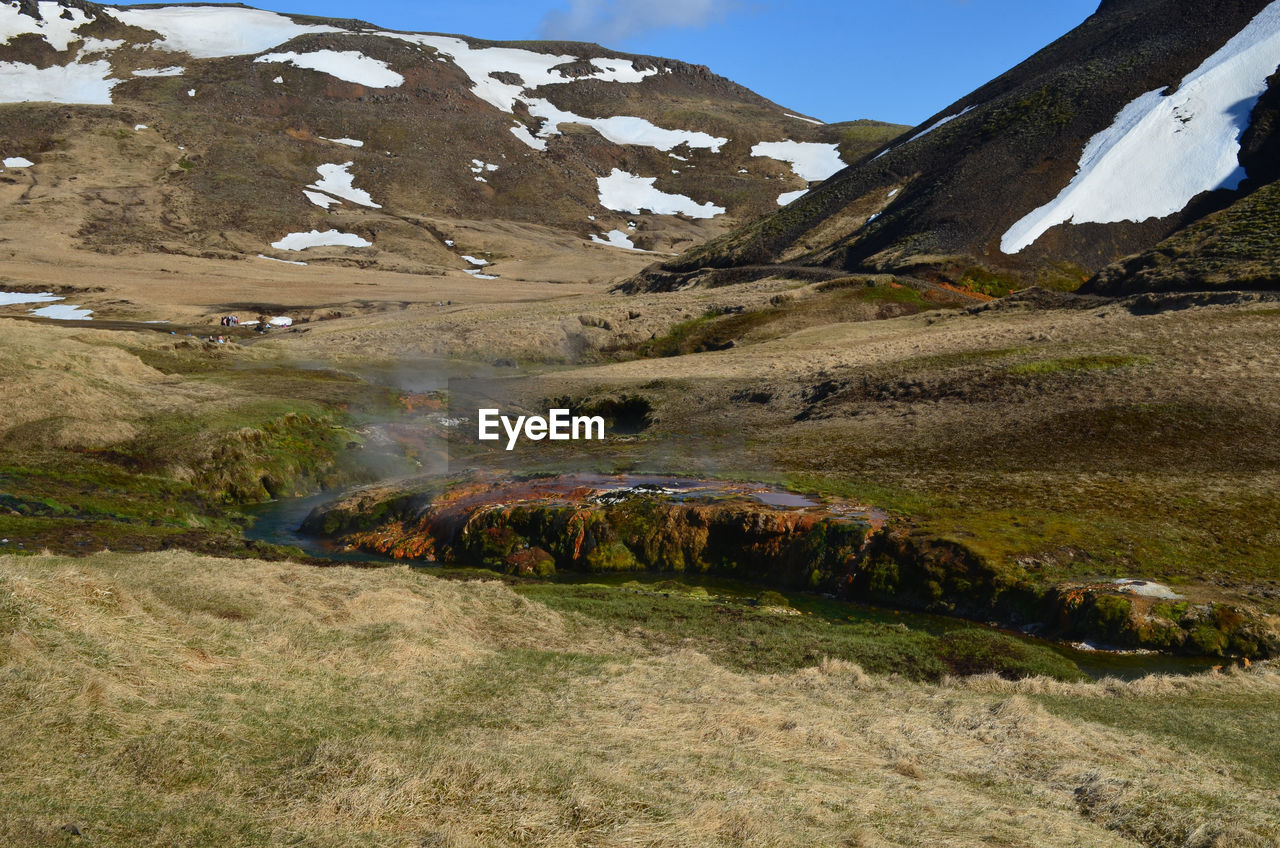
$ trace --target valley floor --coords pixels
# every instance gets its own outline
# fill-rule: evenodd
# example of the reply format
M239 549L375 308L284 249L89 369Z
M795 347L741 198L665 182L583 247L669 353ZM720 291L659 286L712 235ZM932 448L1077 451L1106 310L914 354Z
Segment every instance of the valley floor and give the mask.
M260 501L408 473L435 461L420 427L441 408L428 391L449 376L496 375L520 405L643 396L652 416L642 431L594 452L521 455L515 470L632 469L764 480L872 504L926 536L966 546L1001 576L1042 586L1134 577L1169 583L1191 606L1232 605L1275 633L1279 614L1280 390L1274 304L1252 296L1218 303L1011 299L988 308L908 279L764 280L720 288L620 297L605 284L641 259L534 283L160 256L24 255L14 246L0 290L52 288L96 309L92 323L32 322L10 307L0 325L0 741L7 753L0 783L0 843L72 845L75 830L99 845L1026 845L1265 846L1280 840L1276 742L1280 678L1267 663L1196 677L1077 683L980 677L930 682L820 656L761 672L724 660L755 637L727 622L702 642L654 621L610 621L494 581L450 582L403 568L351 570L290 564L299 552L244 539L242 509ZM300 318L293 331L207 344L220 313L281 307Z

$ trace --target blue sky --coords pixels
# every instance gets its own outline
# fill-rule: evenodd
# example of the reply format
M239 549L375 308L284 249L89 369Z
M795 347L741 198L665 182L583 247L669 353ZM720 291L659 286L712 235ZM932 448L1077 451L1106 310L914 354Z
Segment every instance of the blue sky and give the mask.
M552 37L596 41L616 50L664 56L704 65L782 105L830 122L864 117L917 125L1070 30L1096 10L1099 0L725 0L474 0L448 3L399 0L367 0L358 4L333 0L245 0L251 5L283 12L363 19L393 29L455 33L496 40L520 40Z

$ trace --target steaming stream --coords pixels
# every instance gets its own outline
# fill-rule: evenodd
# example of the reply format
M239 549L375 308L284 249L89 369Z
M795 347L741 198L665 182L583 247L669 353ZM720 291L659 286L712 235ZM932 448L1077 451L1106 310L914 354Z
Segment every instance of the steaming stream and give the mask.
M541 482L540 495L554 497L587 487L620 496L633 491L660 491L664 496L677 500L723 496L745 496L771 507L787 510L827 510L833 518L870 523L884 521L885 515L874 509L851 510L826 506L810 498L772 486L652 475L572 474ZM341 499L346 493L330 492L303 498L277 500L245 510L254 520L245 534L249 539L296 547L314 557L338 563L406 564L448 572L451 566L421 561L408 562L360 550L340 550L328 540L302 532L301 526L313 509ZM1023 641L1048 648L1072 661L1091 677L1138 678L1148 674L1191 674L1204 672L1222 660L1153 653L1119 653L1082 650L1002 628L992 628ZM806 592L783 591L795 609L827 620L834 626L855 623L890 623L937 635L964 628L990 627L963 619L883 608ZM715 576L645 572L590 574L569 572L544 579L567 584L593 583L620 587L624 584L655 585L661 583L705 588L724 603L754 598L763 588L777 589L762 583Z

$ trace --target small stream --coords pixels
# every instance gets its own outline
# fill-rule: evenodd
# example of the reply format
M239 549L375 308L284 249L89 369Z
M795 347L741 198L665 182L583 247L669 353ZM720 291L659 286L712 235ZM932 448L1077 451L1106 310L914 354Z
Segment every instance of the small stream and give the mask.
M299 527L312 510L342 495L331 492L301 498L283 499L244 509L254 522L244 533L248 539L296 547L315 557L338 563L406 564L402 561L366 552L337 549L324 539L301 533ZM1086 674L1094 678L1113 677L1129 680L1152 674L1198 674L1223 662L1219 659L1155 653L1127 653L1085 650L1000 628L994 628L1019 640L1045 647L1075 663ZM822 505L804 496L771 486L643 475L570 475L564 479L566 488L584 483L613 490L659 488L670 494L696 497L716 493L748 496L772 506L805 509ZM989 626L957 618L903 611L838 600L812 593L783 591L793 608L824 619L836 626L857 623L898 624L935 635L966 628ZM627 583L654 584L675 582L690 587L701 587L722 598L746 600L771 587L740 580L704 575L631 572L610 574L561 573L549 581L570 584L588 583L619 586ZM444 566L414 563L417 568L446 570ZM877 519L880 515L858 515L862 520Z

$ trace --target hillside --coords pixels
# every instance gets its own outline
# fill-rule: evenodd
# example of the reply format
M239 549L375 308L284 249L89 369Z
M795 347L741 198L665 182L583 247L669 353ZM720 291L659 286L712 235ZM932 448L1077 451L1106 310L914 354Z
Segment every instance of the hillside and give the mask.
M451 35L391 32L360 21L285 16L241 6L111 6L28 0L0 12L0 213L6 232L31 231L34 240L107 253L164 253L230 259L265 257L434 274L453 268L484 277L529 276L522 263L591 266L561 272L576 279L636 268L639 257L593 259L622 248L674 253L776 207L779 197L819 182L902 128L887 125L831 126L797 115L703 68L672 60L613 53L591 44L537 42L502 44Z
M630 288L669 288L696 277L700 269L780 264L814 266L848 271L913 273L996 294L1030 283L1071 290L1114 261L1142 252L1274 180L1274 73L1280 61L1280 4L1263 0L1236 0L1214 4L1212 16L1191 0L1115 0L1105 3L1076 30L853 165L786 208L670 261L638 279ZM1252 246L1227 247L1227 253L1244 251L1271 268L1275 260ZM1144 288L1138 282L1109 285L1114 291ZM1276 231L1264 219L1259 245ZM1159 286L1195 287L1194 278ZM1255 267L1248 277L1266 279Z

